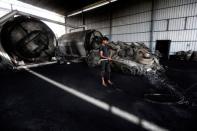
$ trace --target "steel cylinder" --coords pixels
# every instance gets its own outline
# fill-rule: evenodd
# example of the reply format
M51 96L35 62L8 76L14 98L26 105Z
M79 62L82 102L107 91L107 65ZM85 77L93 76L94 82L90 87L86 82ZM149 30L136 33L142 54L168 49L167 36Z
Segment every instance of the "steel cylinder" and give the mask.
M84 30L86 31L81 31L77 32L69 33L62 36L58 39L58 44L60 52L64 54L66 56L86 57L87 53L91 50L93 49L97 49L99 46L100 39L102 36L102 35L99 31L93 30Z
M51 59L54 55L55 47L57 43L56 38L53 32L52 31L46 24L39 20L35 18L24 16L18 16L6 22L3 26L0 34L1 42L0 42L2 47L12 60L17 61L23 61L26 63L37 63L41 62L50 61Z

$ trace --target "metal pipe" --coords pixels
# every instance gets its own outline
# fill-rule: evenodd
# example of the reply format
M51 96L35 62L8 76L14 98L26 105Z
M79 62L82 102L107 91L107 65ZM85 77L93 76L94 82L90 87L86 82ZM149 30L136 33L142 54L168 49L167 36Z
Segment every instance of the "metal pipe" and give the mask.
M14 10L10 12L0 18L0 25L1 25L7 21L11 18L15 16L18 12L17 10Z

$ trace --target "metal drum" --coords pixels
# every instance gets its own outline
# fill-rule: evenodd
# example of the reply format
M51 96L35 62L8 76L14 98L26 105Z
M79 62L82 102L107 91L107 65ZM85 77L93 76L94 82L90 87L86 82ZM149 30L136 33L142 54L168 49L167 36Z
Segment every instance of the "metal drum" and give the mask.
M75 32L66 34L62 36L58 39L58 47L59 51L57 52L63 53L61 54L67 57L71 57L80 58L86 57L90 50L99 48L99 44L100 40L103 36L102 35L99 31L93 30L84 30L86 31Z
M31 17L22 16L18 16L8 21L4 24L3 24L0 35L1 43L1 57L5 58L6 57L2 55L6 55L9 60L10 58L10 60L12 64L17 66L20 61L21 63L21 61L26 64L31 64L50 61L53 56L54 56L55 48L57 41L54 34L50 28L45 24L39 20Z

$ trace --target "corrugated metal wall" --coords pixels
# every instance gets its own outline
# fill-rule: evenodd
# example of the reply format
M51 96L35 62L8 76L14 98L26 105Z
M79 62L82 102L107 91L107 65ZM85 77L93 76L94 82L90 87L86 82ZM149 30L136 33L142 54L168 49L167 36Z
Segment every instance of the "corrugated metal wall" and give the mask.
M154 52L156 40L172 40L171 44L170 53L172 54L175 52L182 50L186 51L189 50L197 50L197 0L138 0L138 2L126 2L121 5L113 5L112 9L110 14L110 7L102 8L96 10L96 11L85 13L85 23L89 29L95 29L99 30L104 34L110 37L112 41L136 42L144 42L147 46L151 47ZM80 18L78 21L82 21Z
M77 26L79 26L83 25L83 18L82 14L80 14L78 15L65 20L66 23L69 24ZM74 29L70 27L66 27L66 33L80 31L82 30L82 28L76 29Z
M85 24L86 24L88 29L96 29L102 32L104 35L109 36L110 34L110 8L111 7L107 6L109 8L102 8L93 12L89 12L85 14Z
M80 14L76 16L70 17L66 19L66 23L71 24L76 26L80 26L84 23L87 27L87 29L96 29L100 31L105 35L109 36L110 34L110 9L108 8L102 7L85 13L83 14L84 15ZM78 30L74 30L72 31L76 31ZM108 5L107 7L109 7Z
M155 45L155 41L157 40L161 40L165 39L172 40L170 51L170 53L173 53L182 50L186 51L189 50L197 50L197 0L155 0L154 17L154 28L153 41L153 45Z
M150 37L150 32L151 26L150 28L151 22L151 8L152 6L151 1L140 1L142 2L132 3L128 3L123 6L123 8L118 7L113 9L112 24L112 40L114 41L118 41L118 40L126 42L143 42L149 45Z

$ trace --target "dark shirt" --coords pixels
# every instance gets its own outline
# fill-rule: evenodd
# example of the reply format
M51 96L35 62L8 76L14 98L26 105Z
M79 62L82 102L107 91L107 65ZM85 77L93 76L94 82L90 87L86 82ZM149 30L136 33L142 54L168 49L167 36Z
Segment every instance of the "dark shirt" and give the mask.
M110 52L108 46L104 45L101 45L99 49L99 53L101 50L103 52L103 56L108 57L110 56Z

